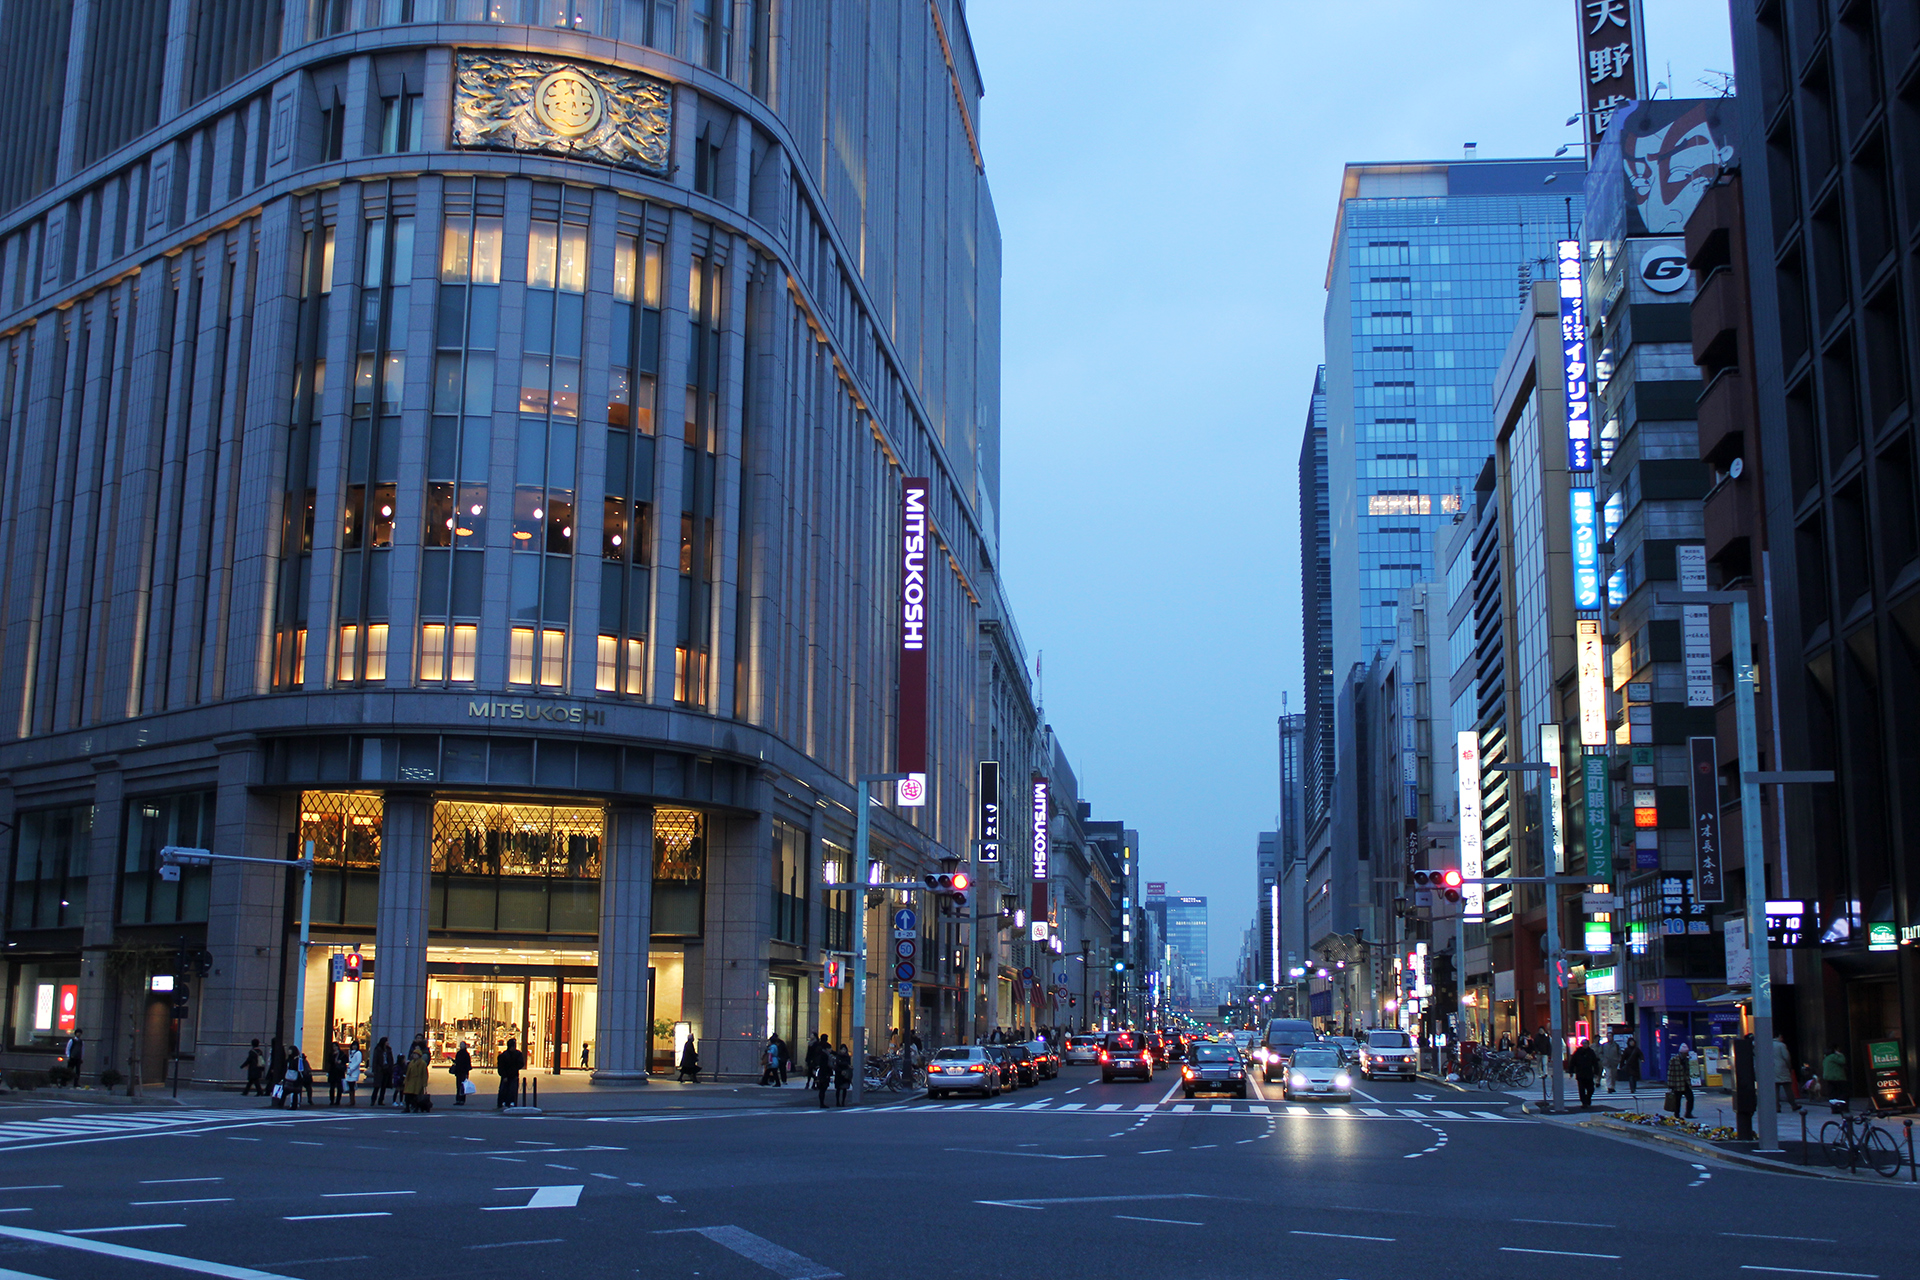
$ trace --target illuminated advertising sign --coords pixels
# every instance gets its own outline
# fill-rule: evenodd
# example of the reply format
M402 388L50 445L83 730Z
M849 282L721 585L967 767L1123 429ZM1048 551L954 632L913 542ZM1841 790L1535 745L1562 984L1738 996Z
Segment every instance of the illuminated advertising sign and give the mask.
M1558 241L1558 275L1569 471L1592 472L1593 435L1589 407L1589 375L1582 290L1580 242L1573 240Z
M1595 491L1589 488L1569 489L1569 514L1571 541L1574 608L1581 610L1598 610L1601 606L1601 581L1599 555L1599 527Z
M1610 882L1612 877L1612 847L1609 759L1606 755L1587 755L1582 757L1588 863L1587 875L1595 882Z
M58 988L58 1000L55 1030L60 1033L71 1033L77 1028L78 984L61 984Z
M998 864L999 859L999 810L1000 798L998 761L983 761L978 764L979 828L978 862Z
M1049 826L1049 783L1046 777L1035 774L1032 781L1032 880L1043 883L1048 877L1050 845Z
M1713 736L1695 736L1688 739L1691 769L1691 791L1695 853L1694 897L1703 904L1724 902L1724 875L1716 742Z
M1607 742L1607 715L1602 642L1599 622L1595 620L1577 620L1576 625L1577 673L1582 746L1604 746Z
M898 804L925 805L927 760L927 644L929 621L928 577L929 549L928 526L930 483L926 478L909 478L903 481L901 516L901 619L899 671L897 771L915 776L902 783L897 792Z
M1555 874L1564 874L1566 845L1563 816L1564 812L1564 783L1562 773L1562 747L1560 726L1556 723L1543 723L1540 727L1541 759L1550 766L1548 787L1549 801L1551 806L1553 839L1552 849L1553 869Z
M1478 881L1483 874L1483 851L1480 767L1477 732L1465 731L1457 734L1458 815L1460 868L1464 883L1464 920L1481 921L1485 913L1485 888Z
M1579 39L1581 89L1584 130L1589 157L1595 152L1616 110L1626 103L1645 100L1648 96L1644 59L1644 25L1640 0L1575 0Z

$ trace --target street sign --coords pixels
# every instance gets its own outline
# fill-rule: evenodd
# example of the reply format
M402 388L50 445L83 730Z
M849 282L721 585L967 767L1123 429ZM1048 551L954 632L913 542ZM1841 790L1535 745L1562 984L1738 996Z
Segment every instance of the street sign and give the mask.
M337 954L331 957L331 970L330 977L332 982L339 983L346 980L346 958L344 954Z
M914 994L914 989L911 983L901 983L897 988L897 993L902 999L911 1000Z
M162 864L171 863L184 866L209 866L211 862L211 854L209 850L195 847L165 846L159 850L159 859Z
M181 878L181 869L177 864L165 863L158 868L160 877L163 882L179 882Z
M904 930L896 929L893 934L894 939L910 939L917 936L914 930Z
M902 983L910 983L915 975L915 967L912 963L903 961L895 966L895 978Z
M1063 971L1057 971L1054 976L1054 980L1056 985L1063 987L1067 986L1067 974Z
M1023 981L1032 981L1034 977L1034 970L1030 967L1022 967L1020 975Z
M901 908L895 912L893 917L894 929L902 931L912 931L917 924L917 914L912 908Z
M895 946L896 955L902 960L909 960L915 955L916 943L911 937L897 940Z

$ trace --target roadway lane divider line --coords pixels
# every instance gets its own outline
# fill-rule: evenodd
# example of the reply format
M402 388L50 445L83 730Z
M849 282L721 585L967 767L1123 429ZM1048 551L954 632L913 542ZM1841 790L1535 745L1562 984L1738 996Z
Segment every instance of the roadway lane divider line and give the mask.
M496 1206L482 1206L482 1211L504 1211L577 1207L585 1184L524 1186L493 1188L498 1192L519 1191L530 1191L534 1193L528 1203L520 1205Z
M1203 1222L1187 1220L1179 1220L1120 1214L1114 1214L1115 1219L1174 1225L1205 1226Z
M1766 1272L1777 1272L1832 1277L1846 1277L1852 1280L1879 1280L1877 1273L1855 1273L1838 1271L1769 1266L1746 1264L1740 1268L1744 1270Z
M1292 1235L1376 1242L1395 1242L1396 1238L1357 1234L1304 1230L1292 1230L1288 1233Z
M412 1190L385 1190L383 1191L361 1191L341 1193L323 1193L322 1198L359 1198L401 1196L411 1196L418 1193Z
M197 1183L218 1182L224 1181L224 1177L199 1177L141 1180L140 1185L167 1185ZM7 1188L0 1188L0 1191L13 1189Z
M75 1235L85 1235L168 1229L183 1229L185 1224L177 1223L145 1224L89 1228L63 1229L62 1234Z
M63 1184L36 1184L31 1185L0 1187L0 1192L14 1192L57 1189L63 1189Z
M1831 1238L1806 1237L1730 1232L1719 1232L1721 1236L1733 1238L1758 1239L1831 1244L1838 1243L1837 1239Z
M1518 1223L1545 1225L1554 1225L1583 1228L1613 1230L1619 1228L1614 1224L1608 1224L1563 1220L1548 1220L1515 1218L1510 1221Z
M283 1221L298 1222L385 1217L393 1216L390 1211L361 1211L337 1213L283 1216Z
M1573 1257L1606 1260L1620 1260L1621 1255L1574 1251L1518 1247L1514 1246L1502 1246L1500 1251L1553 1256Z
M150 1207L195 1204L220 1203L233 1203L234 1197L208 1197L206 1198L195 1198L137 1201L128 1202L131 1207Z
M655 1234L698 1234L780 1276L785 1280L838 1280L843 1274L737 1226L719 1226L662 1231Z
M549 1238L545 1239L488 1243L465 1246L468 1250L482 1250L500 1248L565 1243L564 1238Z

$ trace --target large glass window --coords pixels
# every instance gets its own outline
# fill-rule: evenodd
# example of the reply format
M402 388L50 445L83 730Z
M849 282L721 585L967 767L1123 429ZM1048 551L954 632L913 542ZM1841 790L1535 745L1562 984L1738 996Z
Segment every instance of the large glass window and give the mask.
M772 903L773 939L805 946L808 941L808 913L809 889L807 831L788 823L777 821L773 823L773 898Z
M694 811L662 809L655 811L653 827L654 849L652 932L656 937L700 937L703 933L706 841L703 815Z
M646 692L655 449L654 428L661 294L662 246L622 230L615 239L613 360L607 415L606 493L602 519L602 574L595 685L597 691L641 695Z
M127 924L168 924L207 921L212 869L206 867L180 867L177 880L162 877L158 854L162 847L211 848L214 827L215 794L212 790L128 799L121 881L120 921Z
M376 922L383 810L381 797L367 794L307 792L301 796L300 840L303 851L311 844L315 864L312 901L312 921L323 924L372 926Z
M439 257L434 380L428 435L420 593L419 681L424 684L474 682L484 558L491 504L489 491L503 231L504 187L497 179L479 179L447 185Z
M604 818L599 808L441 801L435 805L429 914L431 927L451 931L494 932L530 935L598 933Z
M315 519L315 478L318 466L319 422L326 386L326 358L329 307L334 275L335 227L317 224L303 232L294 376L291 399L279 571L274 611L273 687L281 691L304 686Z
M76 927L84 923L87 903L87 865L93 825L93 805L79 805L17 814L14 871L9 927L14 930Z
M697 707L707 703L712 621L711 612L714 571L714 507L720 410L718 394L723 326L724 270L701 254L691 260L688 279L688 302L690 321L683 427L684 468L682 484L678 632L676 637L674 702Z

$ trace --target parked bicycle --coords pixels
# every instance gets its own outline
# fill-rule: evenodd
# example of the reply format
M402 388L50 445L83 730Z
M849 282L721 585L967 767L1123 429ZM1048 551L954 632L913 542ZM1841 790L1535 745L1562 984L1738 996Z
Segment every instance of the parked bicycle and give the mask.
M889 1056L870 1056L867 1061L864 1085L868 1092L897 1092L914 1090L924 1086L925 1069L909 1058L897 1053Z
M1830 1165L1852 1169L1863 1165L1888 1178L1894 1177L1901 1167L1902 1157L1898 1146L1887 1130L1873 1124L1874 1117L1885 1113L1845 1111L1846 1103L1837 1100L1831 1105L1840 1118L1822 1124L1820 1139Z

